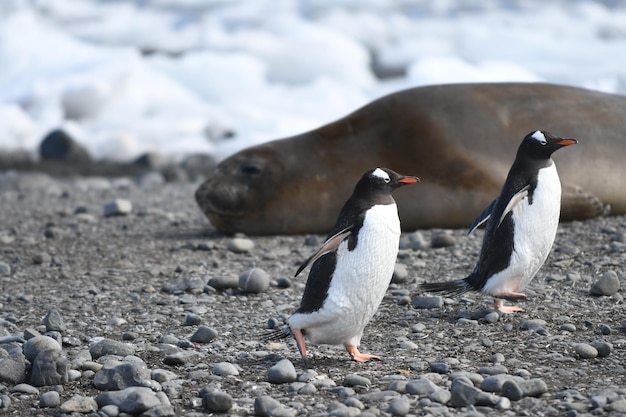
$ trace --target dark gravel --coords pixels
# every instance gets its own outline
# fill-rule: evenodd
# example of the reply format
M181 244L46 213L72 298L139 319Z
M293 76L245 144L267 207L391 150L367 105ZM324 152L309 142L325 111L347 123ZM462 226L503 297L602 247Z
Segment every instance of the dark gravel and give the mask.
M552 253L528 290L529 301L519 303L527 312L503 316L492 311L492 299L474 294L450 299L419 298L419 282L460 278L472 268L479 250L482 231L468 237L465 230L427 230L403 235L397 275L363 339L362 351L380 355L385 360L364 364L353 362L341 347L310 346L310 369L305 369L292 340L263 342L269 326L280 326L299 303L307 273L292 279L297 266L315 249L306 243L324 236L230 237L214 232L193 201L194 183L151 180L93 178L55 179L38 173L0 174L0 415L140 415L151 416L220 414L237 415L495 415L624 415L626 411L624 268L626 261L626 216L562 224ZM35 380L32 376L35 359L52 343L31 343L28 361L23 354L26 341L43 335L59 341L63 350L41 355ZM131 209L112 214L104 208L116 201L128 201ZM57 381L52 385L42 385L36 381Z

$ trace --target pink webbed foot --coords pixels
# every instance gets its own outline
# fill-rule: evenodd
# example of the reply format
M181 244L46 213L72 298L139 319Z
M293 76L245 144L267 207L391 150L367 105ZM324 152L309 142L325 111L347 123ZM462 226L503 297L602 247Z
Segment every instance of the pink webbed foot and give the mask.
M357 347L353 345L345 345L346 350L350 355L354 361L361 362L366 362L370 360L381 360L380 356L372 355L373 354L360 353Z
M505 314L508 314L516 312L525 312L523 311L525 310L518 306L505 306L504 304L504 300L500 299L496 299L495 302L495 308L499 311Z

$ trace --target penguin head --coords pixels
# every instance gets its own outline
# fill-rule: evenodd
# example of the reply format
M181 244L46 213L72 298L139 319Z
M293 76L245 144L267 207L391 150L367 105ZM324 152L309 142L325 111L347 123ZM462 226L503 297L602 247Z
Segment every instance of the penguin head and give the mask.
M380 168L380 167L368 171L365 173L357 184L355 191L358 190L362 192L391 194L396 189L404 185L413 184L421 180L415 176L403 176L387 168Z
M518 149L518 155L523 155L535 159L549 159L553 152L565 146L576 144L578 140L572 139L565 139L553 136L553 135L546 131L537 130L530 133L524 138Z

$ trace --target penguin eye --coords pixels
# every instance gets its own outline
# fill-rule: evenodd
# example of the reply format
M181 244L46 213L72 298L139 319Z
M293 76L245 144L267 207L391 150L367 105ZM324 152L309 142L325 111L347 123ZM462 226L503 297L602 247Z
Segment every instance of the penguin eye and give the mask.
M389 183L391 181L389 177L386 177L383 179L385 183Z

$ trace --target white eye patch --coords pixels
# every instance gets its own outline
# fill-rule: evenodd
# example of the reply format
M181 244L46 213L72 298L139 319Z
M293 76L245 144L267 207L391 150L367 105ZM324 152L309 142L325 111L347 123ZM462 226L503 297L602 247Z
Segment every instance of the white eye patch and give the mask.
M380 168L376 168L372 173L371 175L382 179L386 182L389 182L390 180L389 174Z
M536 140L542 144L546 144L547 142L547 141L544 134L540 131L535 131L531 136L532 138Z

